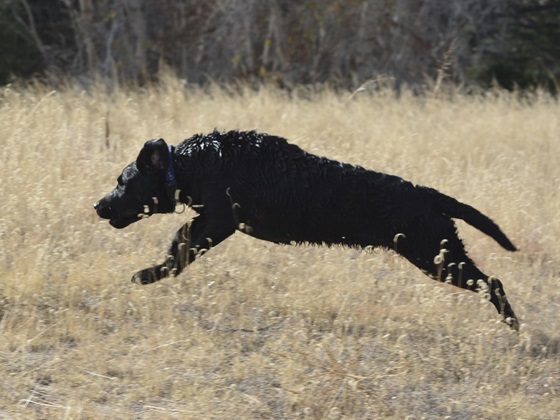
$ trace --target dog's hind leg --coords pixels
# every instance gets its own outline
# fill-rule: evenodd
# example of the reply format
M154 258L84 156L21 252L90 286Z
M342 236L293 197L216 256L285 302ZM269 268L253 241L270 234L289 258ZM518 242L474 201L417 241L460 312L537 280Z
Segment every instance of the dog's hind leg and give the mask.
M161 264L139 271L132 277L132 281L139 284L150 284L170 276L175 276L181 273L183 269L211 248L215 246L234 233L235 229L233 223L226 223L227 219L215 217L210 219L204 215L199 215L181 227L176 233L170 246L166 260Z
M518 330L519 326L517 318L506 297L502 283L497 278L489 277L479 270L475 264L467 255L463 244L457 233L455 223L448 216L437 214L431 214L430 217L420 219L403 232L404 237L397 237L395 250L433 279L449 283L461 288L477 292L482 292L492 303L503 317L504 321L514 329Z

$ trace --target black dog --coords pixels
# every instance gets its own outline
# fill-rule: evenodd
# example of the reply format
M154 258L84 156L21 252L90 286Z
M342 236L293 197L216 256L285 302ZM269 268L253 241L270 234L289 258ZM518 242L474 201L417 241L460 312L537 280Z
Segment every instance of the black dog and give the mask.
M474 208L430 188L415 185L398 177L384 174L310 154L281 138L260 133L231 131L224 133L216 131L207 135L196 135L174 148L161 139L146 142L136 161L128 165L118 178L118 187L93 206L98 214L116 228L123 228L151 214L174 212L177 202L188 204L199 214L179 230L173 240L166 259L163 263L136 273L132 281L148 284L179 273L198 256L239 230L260 239L283 244L297 243L338 244L359 248L378 247L393 249L431 277L473 291L483 291L511 327L518 330L518 321L507 299L501 282L482 273L467 255L452 218L462 219L493 238L505 249L515 251L515 247L494 222Z

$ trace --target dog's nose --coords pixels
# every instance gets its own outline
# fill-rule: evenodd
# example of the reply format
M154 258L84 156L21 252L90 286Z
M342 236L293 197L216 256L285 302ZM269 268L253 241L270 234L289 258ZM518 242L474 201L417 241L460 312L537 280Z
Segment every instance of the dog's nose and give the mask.
M93 207L96 211L99 207L99 202L97 202L93 204Z

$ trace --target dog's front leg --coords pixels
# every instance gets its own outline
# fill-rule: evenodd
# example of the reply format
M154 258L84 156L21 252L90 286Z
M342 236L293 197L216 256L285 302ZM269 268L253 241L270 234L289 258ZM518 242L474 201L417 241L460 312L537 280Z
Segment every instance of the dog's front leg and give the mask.
M169 249L167 258L163 263L137 272L132 278L133 282L139 284L150 284L170 276L175 276L181 273L185 267L194 261L197 257L202 255L212 247L218 244L228 237L233 234L235 230L233 222L227 224L226 219L218 217L211 218L204 215L199 215L181 227L176 233Z

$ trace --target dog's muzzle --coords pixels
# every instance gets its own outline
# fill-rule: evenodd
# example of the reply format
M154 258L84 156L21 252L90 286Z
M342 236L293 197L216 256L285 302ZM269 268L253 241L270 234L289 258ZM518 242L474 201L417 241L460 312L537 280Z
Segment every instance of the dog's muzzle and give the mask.
M102 206L101 206L100 202L95 202L97 203L94 203L93 207L100 218L106 219L110 219L111 217L111 207L107 206L108 207Z
M109 224L115 228L120 229L124 228L137 221L141 219L143 215L131 210L124 213L115 212L113 208L109 206L105 206L99 202L96 202L93 206L97 213L100 218L109 220ZM147 212L145 216L149 215Z

